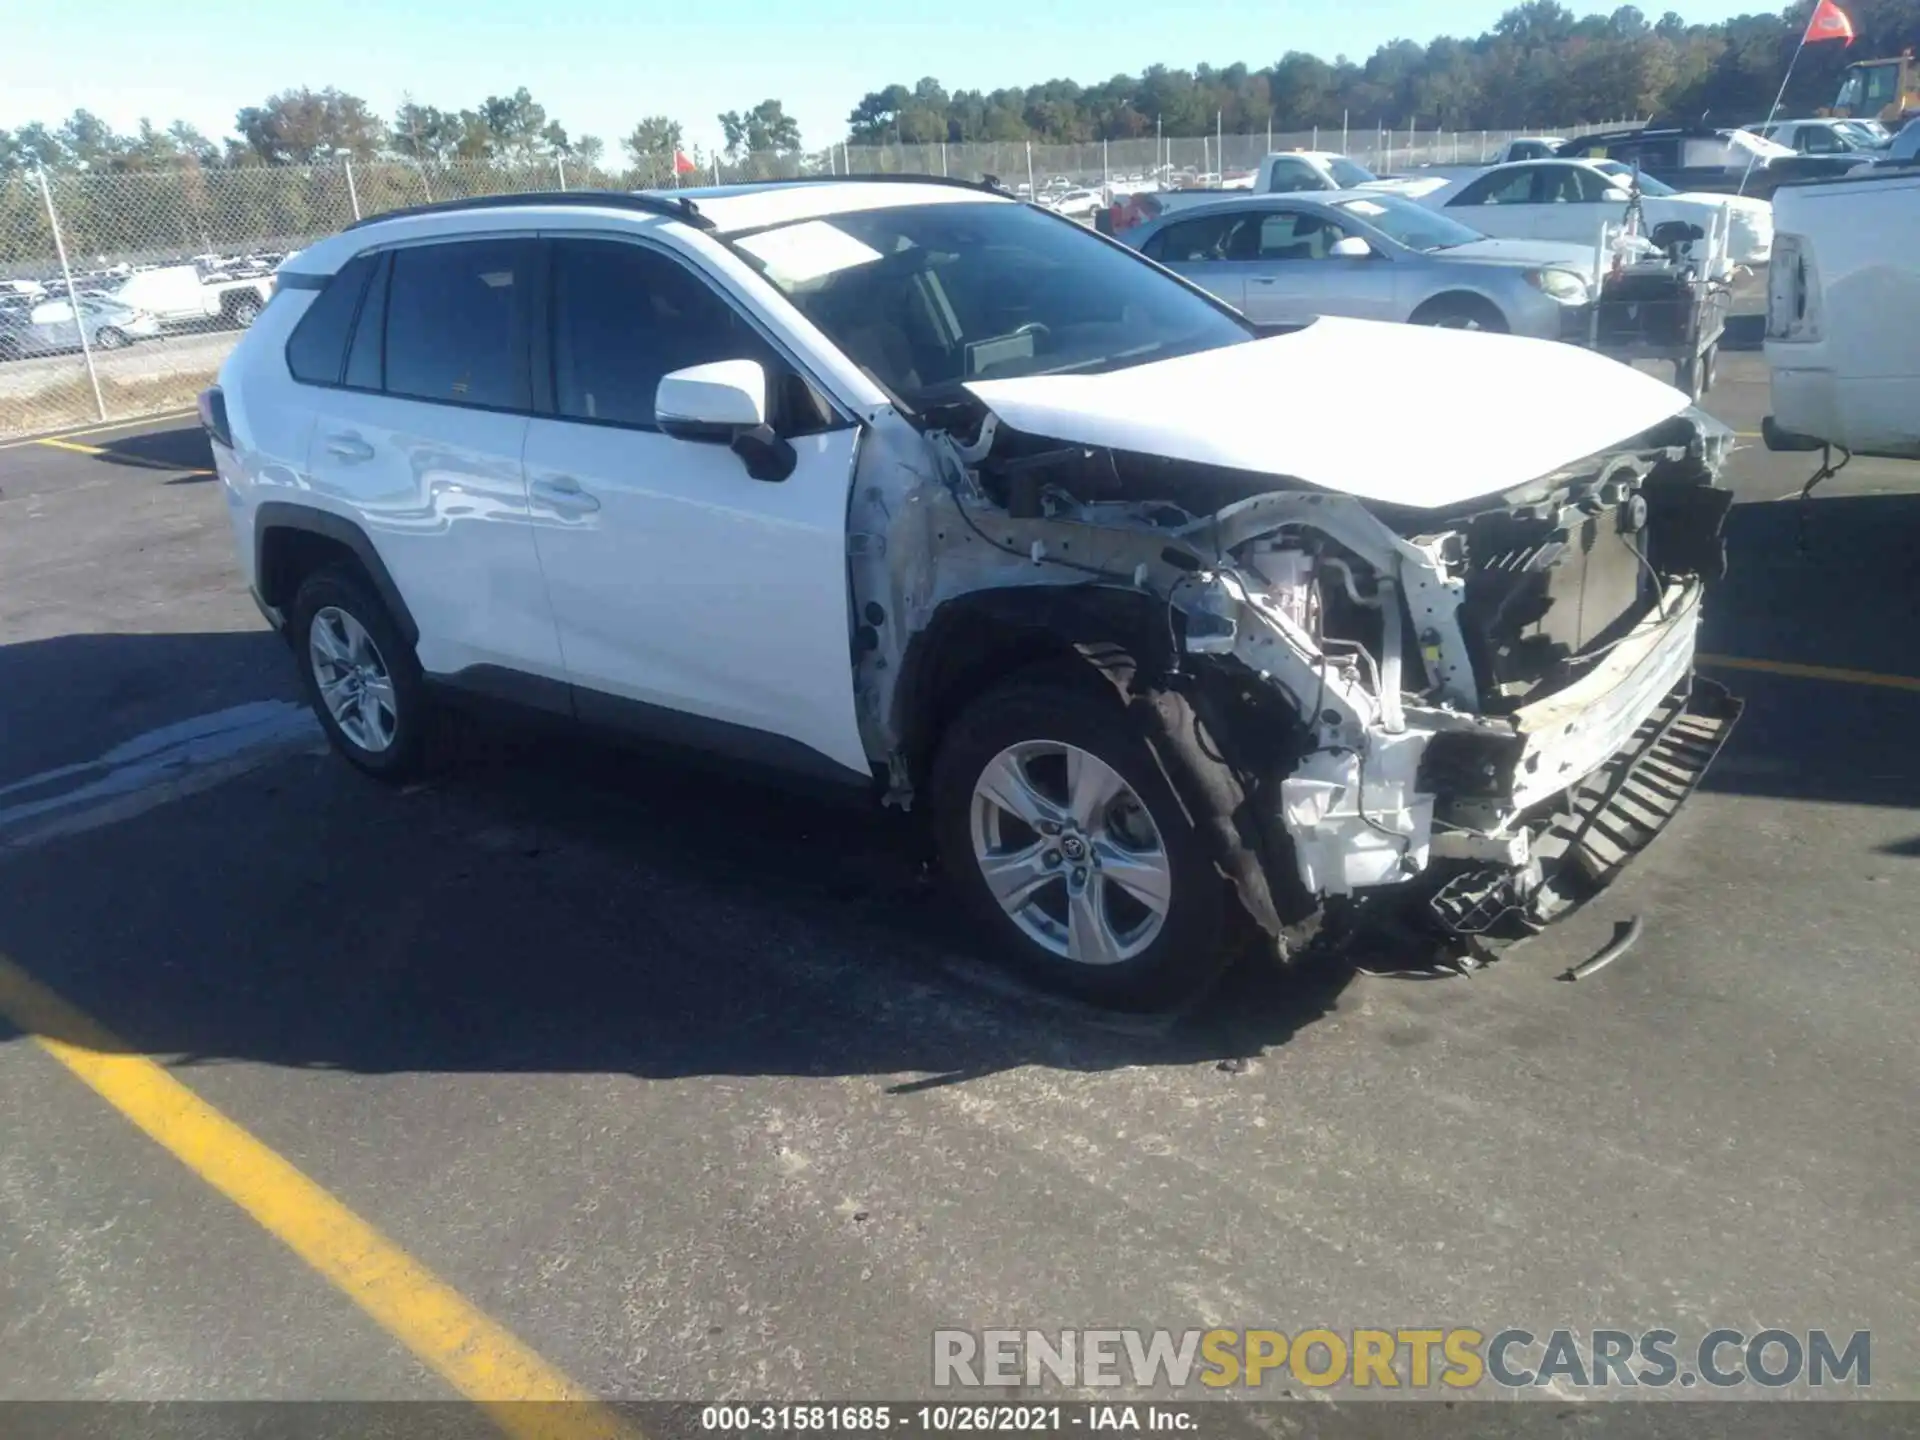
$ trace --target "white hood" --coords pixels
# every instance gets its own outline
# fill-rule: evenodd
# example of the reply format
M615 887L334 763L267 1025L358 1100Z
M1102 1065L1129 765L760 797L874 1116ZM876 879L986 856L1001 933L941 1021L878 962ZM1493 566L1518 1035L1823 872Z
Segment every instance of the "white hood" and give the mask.
M1518 337L1351 319L1321 318L1300 331L1103 374L1040 376L969 383L966 388L1008 426L1036 436L1288 478L1374 502L1435 509L1505 491L1629 439L1686 408L1688 400L1674 387L1625 365L1574 346Z

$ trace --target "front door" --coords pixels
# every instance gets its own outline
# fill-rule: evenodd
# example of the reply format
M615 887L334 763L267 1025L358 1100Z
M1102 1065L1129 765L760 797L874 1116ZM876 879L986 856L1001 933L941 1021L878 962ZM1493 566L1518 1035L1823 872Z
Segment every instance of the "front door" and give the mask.
M737 310L682 260L641 242L560 237L551 241L553 415L532 420L524 454L537 542L578 712L752 758L808 766L822 758L845 770L868 772L854 708L846 535L848 497L858 437ZM769 420L797 451L796 469L782 481L755 480L725 443L674 438L654 426L654 392L663 374L722 359L754 359L769 372Z
M1318 210L1281 207L1261 213L1256 231L1249 229L1249 237L1256 241L1255 258L1241 262L1246 286L1244 311L1250 319L1263 324L1301 324L1323 315L1396 320L1393 261L1384 255L1346 256L1332 254L1335 244L1353 233Z

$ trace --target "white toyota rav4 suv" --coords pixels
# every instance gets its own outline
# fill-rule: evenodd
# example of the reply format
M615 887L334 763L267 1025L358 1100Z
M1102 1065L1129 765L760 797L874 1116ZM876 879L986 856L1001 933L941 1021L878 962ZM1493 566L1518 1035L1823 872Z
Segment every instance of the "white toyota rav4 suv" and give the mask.
M947 871L1002 950L1047 977L1106 1003L1158 1004L1202 984L1244 936L1279 955L1385 906L1466 939L1539 925L1603 882L1667 822L1738 709L1692 670L1703 588L1718 573L1727 492L1715 482L1730 436L1665 384L1572 346L1332 318L1274 336L1127 248L984 184L873 179L647 194L522 195L428 207L366 221L287 260L272 301L201 400L245 571L269 620L285 630L317 712L338 751L367 772L399 777L420 763L428 705L466 690L748 762L850 783L928 813Z

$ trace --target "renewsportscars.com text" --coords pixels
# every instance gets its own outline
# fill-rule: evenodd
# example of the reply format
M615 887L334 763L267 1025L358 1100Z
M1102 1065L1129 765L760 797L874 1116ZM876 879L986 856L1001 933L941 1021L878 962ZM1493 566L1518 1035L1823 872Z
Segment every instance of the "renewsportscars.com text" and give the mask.
M934 1331L932 1383L943 1388L1030 1386L1226 1389L1294 1386L1461 1391L1489 1385L1510 1389L1779 1388L1794 1385L1864 1389L1871 1385L1871 1332L1715 1329L1689 1341L1670 1329L1556 1329L1537 1334L1524 1328L1359 1328L1348 1330L1314 1327L1289 1333L1272 1329L1157 1331L1127 1329Z

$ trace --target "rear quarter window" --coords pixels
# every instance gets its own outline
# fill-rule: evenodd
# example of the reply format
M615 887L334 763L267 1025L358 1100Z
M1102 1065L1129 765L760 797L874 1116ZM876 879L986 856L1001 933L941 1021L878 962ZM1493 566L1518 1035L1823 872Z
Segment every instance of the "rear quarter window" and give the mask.
M294 379L307 383L335 385L341 382L349 339L360 302L376 263L374 256L358 256L350 261L325 284L296 324L286 346L287 363Z

